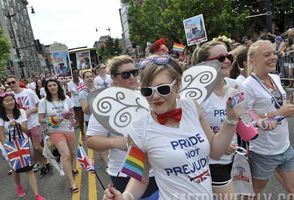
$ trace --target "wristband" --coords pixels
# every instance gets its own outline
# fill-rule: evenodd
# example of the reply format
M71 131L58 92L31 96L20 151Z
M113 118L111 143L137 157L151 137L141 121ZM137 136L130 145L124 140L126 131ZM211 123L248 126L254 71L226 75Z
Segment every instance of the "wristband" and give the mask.
M229 125L237 125L239 121L239 119L234 120L230 120L226 119L226 123Z
M125 200L134 200L133 194L129 192L124 192L122 195ZM127 199L124 197L128 196L128 198Z

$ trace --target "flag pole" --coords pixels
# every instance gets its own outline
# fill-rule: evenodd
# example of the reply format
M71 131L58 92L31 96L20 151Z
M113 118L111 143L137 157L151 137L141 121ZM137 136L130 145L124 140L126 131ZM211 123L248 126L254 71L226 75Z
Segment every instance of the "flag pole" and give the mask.
M105 190L105 188L101 180L96 171L97 170L94 170L94 174L95 174L101 186L102 186L103 190Z

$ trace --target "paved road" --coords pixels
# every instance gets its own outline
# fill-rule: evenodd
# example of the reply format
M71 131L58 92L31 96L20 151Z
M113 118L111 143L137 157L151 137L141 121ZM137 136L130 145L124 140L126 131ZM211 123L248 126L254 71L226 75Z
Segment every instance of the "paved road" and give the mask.
M101 199L102 191L103 191L101 187L93 174L90 174L85 171L83 171L78 162L79 175L75 177L76 182L81 189L79 193L72 195L65 177L61 177L56 170L52 176L47 176L39 179L39 172L36 174L38 178L38 182L40 193L44 195L48 200L97 200ZM18 200L15 190L15 185L13 181L13 176L7 176L8 168L6 163L0 158L0 200ZM282 197L285 193L274 176L264 191L267 196L266 196L265 200L278 200L278 196ZM95 166L96 170L105 186L109 183L109 179L105 172L105 170L102 166L101 162L97 154L90 150L88 151L89 157L95 161ZM28 184L28 180L25 174L21 174L21 181L27 194L23 199L26 200L34 200L32 193ZM289 122L290 136L291 144L294 145L294 118L288 120ZM281 198L280 200L286 199L285 198Z

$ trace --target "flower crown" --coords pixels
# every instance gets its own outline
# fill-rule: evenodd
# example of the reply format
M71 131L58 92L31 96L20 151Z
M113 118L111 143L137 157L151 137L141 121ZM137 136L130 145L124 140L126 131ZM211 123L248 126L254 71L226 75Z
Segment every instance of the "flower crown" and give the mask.
M213 38L213 41L221 41L227 43L232 43L232 42L231 38L226 37L228 36L222 35L224 36L218 36L217 38Z

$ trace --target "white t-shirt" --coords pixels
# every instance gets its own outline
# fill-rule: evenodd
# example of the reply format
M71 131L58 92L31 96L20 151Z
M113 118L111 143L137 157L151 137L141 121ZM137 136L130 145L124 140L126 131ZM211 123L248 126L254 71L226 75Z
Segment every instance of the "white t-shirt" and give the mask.
M71 99L74 105L74 107L81 107L79 99L79 93L82 89L84 87L84 83L82 79L79 79L79 83L77 86L73 81L72 79L68 84L68 90L71 94Z
M36 93L30 89L23 89L23 91L17 94L15 92L15 97L16 101L21 109L25 110L29 110L30 109L35 108L39 105L36 105L39 103L39 99ZM38 113L36 112L34 113L33 113L27 118L28 124L28 129L30 129L34 127L39 125L38 117Z
M82 92L81 90L79 94L79 98L80 102L82 100L88 101L89 91L86 87L84 90L83 88ZM88 114L84 113L84 121L88 122L90 118L90 114Z
M46 97L46 95L45 88L43 87L41 88L40 89L40 96L42 97Z
M132 127L129 134L130 136L138 147L147 154L150 165L154 172L156 182L159 189L159 200L184 199L213 199L209 198L212 193L211 179L209 167L209 155L210 149L209 142L202 128L199 120L199 116L194 103L192 99L184 99L177 102L177 107L182 108L182 118L178 128L168 127L160 124L154 120L150 114L148 114L132 124ZM206 197L202 198L204 194Z
M231 96L231 95L233 91L231 87L228 87L224 96L225 97L221 97L217 96L214 92L201 104L202 113L203 112L208 123L215 134L217 134L226 118L226 102L229 96ZM216 160L210 159L209 163L212 164L228 164L232 162L234 153L229 155L224 155L218 160ZM237 136L235 133L233 137L231 143L236 144L238 144L237 140Z
M39 114L43 114L46 113L46 118L52 116L57 116L62 117L70 112L70 108L71 110L73 108L73 104L71 100L67 95L66 98L66 99L62 101L55 101L51 102L47 100L46 99L46 98L41 99L40 101L38 111L39 109ZM49 126L50 131L56 131L69 132L73 132L73 127L71 123L67 118L60 123L58 127L53 128Z
M36 89L36 83L34 82L30 82L32 83L28 83L30 84L28 85L31 90L35 91Z
M108 159L109 159L108 164L108 174L112 176L117 176L118 172L120 171L120 167L126 155L126 151L122 151L118 149L114 148L109 150L109 154ZM101 125L96 119L92 113L90 116L88 127L86 134L88 136L98 136L109 137L113 138L114 137L120 137L110 132ZM120 173L119 177L127 177L124 173Z
M11 120L9 121L4 121L1 117L0 120L0 126L3 127L4 132L4 136L5 136L7 142L9 139L9 130L10 132L12 141L13 139L14 126L13 128L10 124L10 121L11 121L14 121L20 124L26 121L27 121L27 119L25 111L22 109L20 109L20 115L18 119ZM27 134L23 133L23 136L26 137L26 135ZM16 138L18 138L18 134L15 134Z
M111 87L112 81L111 76L108 74L107 73L105 79L101 78L102 77L98 75L94 80L94 85L96 86L100 86L98 87L104 88Z
M288 123L287 119L281 120L281 125L279 125L274 129L270 131L265 131L262 129L258 129L258 137L250 142L250 150L256 153L264 155L276 155L285 152L290 145ZM274 99L261 85L261 84L250 75L242 84L245 90L246 99L251 107L258 113L256 114L262 114L272 112L276 110L275 106ZM282 94L283 98L283 102L286 102L286 94L281 84L279 76L270 74L270 76Z
M236 79L237 82L241 83L246 79L244 75L240 74Z

